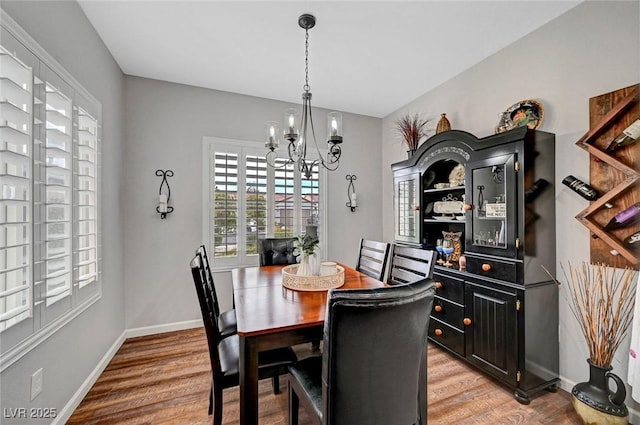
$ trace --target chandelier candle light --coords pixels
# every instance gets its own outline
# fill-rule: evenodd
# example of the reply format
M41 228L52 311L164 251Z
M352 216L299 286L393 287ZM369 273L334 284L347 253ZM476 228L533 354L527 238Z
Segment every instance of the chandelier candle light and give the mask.
M341 154L342 132L342 115L338 112L332 112L328 114L328 126L327 130L328 138L328 150L327 159L323 158L316 140L311 108L312 93L310 92L308 67L309 45L309 30L315 26L316 20L312 14L302 14L298 20L299 26L305 30L305 82L302 95L302 112L301 116L295 109L288 109L284 112L283 129L283 138L289 141L288 148L288 160L276 167L277 149L279 145L279 137L280 131L278 123L273 121L268 122L266 127L267 139L265 146L269 151L266 156L267 162L271 167L278 168L294 163L305 178L310 179L314 165L319 164L329 171L335 171L338 167ZM307 144L312 137L318 159L311 160L307 158Z

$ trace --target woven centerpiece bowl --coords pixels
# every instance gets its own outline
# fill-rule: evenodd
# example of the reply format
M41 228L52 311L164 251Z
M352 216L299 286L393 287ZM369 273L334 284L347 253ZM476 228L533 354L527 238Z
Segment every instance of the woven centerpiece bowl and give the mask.
M296 275L299 265L288 265L282 269L282 283L284 287L294 290L301 291L324 291L335 288L341 287L344 283L344 268L336 265L337 273L329 275L313 276L300 276Z

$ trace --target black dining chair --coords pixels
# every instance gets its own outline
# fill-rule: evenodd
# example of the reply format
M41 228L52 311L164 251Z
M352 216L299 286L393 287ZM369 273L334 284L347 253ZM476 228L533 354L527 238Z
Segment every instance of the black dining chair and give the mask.
M394 285L412 282L426 278L432 278L435 263L434 259L435 251L425 250L418 248L396 245L391 248L390 269L387 284Z
M215 314L210 307L212 294L207 283L206 272L204 268L201 255L197 254L191 261L190 265L202 315L208 344L212 374L212 385L209 400L209 414L213 414L213 425L221 425L222 421L223 389L239 385L239 338L237 334L222 338L218 328ZM272 378L274 394L279 394L279 376L288 372L286 368L297 360L295 352L290 347L259 352L258 367L258 379Z
M294 248L293 243L297 238L266 238L258 240L258 249L260 266L280 265L283 264L287 265L296 263L296 258L293 254Z
M383 280L385 272L385 267L388 259L390 247L389 243L363 239L360 239L360 244L358 257L355 269L369 276L381 281Z
M428 323L436 286L432 279L422 279L414 283L373 289L331 290L328 295L324 328L324 348L322 357L310 357L290 366L288 380L289 406L289 424L297 425L300 404L314 422L320 425L395 425L426 424L427 397L426 392L426 359Z
M217 322L220 333L223 338L237 333L237 319L235 309L232 309L222 312L220 310L217 294L209 261L205 246L201 245L196 251L196 254L199 254L202 260L202 264L204 268L207 285L209 286L211 297L209 301L211 304L210 308L214 313L217 318Z

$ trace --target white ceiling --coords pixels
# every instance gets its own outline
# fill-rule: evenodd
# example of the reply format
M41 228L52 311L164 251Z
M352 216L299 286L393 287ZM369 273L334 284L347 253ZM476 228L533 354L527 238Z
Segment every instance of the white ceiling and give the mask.
M304 83L304 32L296 21L303 12L316 15L317 25L309 31L309 77L314 106L377 117L385 116L577 5L581 1L452 1L197 1L175 0L149 1L79 0L80 5L125 74L291 102L299 103Z

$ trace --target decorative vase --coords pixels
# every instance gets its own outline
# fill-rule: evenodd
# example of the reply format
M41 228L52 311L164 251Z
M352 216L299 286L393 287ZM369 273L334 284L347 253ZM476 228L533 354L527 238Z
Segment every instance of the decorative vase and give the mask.
M301 276L320 276L320 269L321 265L319 253L317 251L312 254L303 254L300 261L296 274L296 275Z
M624 402L626 395L626 390L623 381L616 375L611 372L611 367L606 368L595 365L588 359L590 371L589 377L589 381L576 384L572 390L572 403L575 410L582 420L584 425L627 425L628 410ZM616 388L615 392L611 391L608 384L609 378L615 382Z
M299 265L297 271L296 275L301 276L308 276L312 275L310 260L310 256L309 255L303 254L301 257Z
M411 150L407 150L408 159L411 159L416 151L415 149L409 149Z
M321 265L320 256L316 248L316 252L309 256L309 261L310 265L311 275L315 276L319 276L320 275L320 271Z
M451 125L449 121L446 117L446 113L442 113L440 119L437 124L436 130L436 134L438 134L442 132L451 130Z

